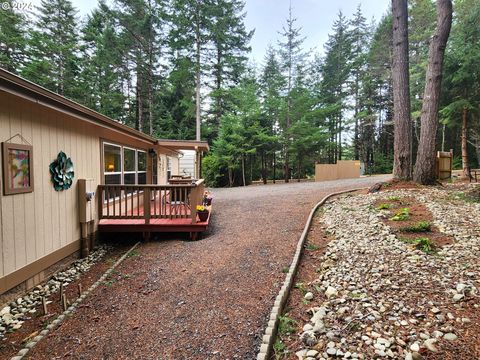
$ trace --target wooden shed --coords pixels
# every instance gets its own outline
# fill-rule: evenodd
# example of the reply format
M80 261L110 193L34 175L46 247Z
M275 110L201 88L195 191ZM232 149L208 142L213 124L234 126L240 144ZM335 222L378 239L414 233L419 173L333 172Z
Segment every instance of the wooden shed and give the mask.
M80 250L82 237L98 230L99 217L108 199L101 190L113 186L135 186L139 187L157 184L167 184L168 171L178 172L179 150L161 145L158 140L111 119L26 80L0 69L0 139L3 151L0 179L2 186L0 201L0 294L23 282L28 287L32 287L43 280L43 271L60 260ZM205 142L192 142L198 147L209 149ZM125 190L123 199L125 203L127 196L134 197Z

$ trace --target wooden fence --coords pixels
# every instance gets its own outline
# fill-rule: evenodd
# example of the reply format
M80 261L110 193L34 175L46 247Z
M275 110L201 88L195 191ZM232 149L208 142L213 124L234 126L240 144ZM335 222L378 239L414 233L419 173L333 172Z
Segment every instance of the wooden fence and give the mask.
M335 164L316 164L315 169L315 181L322 181L343 179L354 178L360 178L360 162L355 160L340 160Z
M446 152L438 151L437 154L437 178L440 180L450 179L452 175L453 157L453 150L450 150L450 152Z

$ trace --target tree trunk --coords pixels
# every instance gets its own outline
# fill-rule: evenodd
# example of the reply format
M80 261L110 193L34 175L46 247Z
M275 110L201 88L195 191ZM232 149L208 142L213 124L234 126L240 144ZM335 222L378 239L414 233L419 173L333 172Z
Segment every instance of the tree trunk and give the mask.
M436 180L436 139L438 123L438 112L440 97L444 54L452 23L452 4L451 0L437 0L437 26L434 34L430 42L429 55L421 117L421 122L420 139L417 154L417 159L414 172L414 181L423 184L433 184Z
M139 71L140 65L137 65L137 69L136 90L136 130L143 132L144 123L143 114L144 106L143 101L143 97L142 90L143 92L142 74L140 70Z
M462 165L463 173L464 178L471 179L471 176L469 164L467 143L468 139L467 140L468 120L468 108L464 106L462 116L461 140Z
M276 181L276 152L274 152L273 155L273 182L275 185Z
M262 174L262 178L263 184L267 184L266 166L266 160L265 151L262 151L261 158L261 164L262 170L261 168Z
M195 40L196 44L196 62L195 66L196 76L195 85L196 107L196 140L199 141L201 140L201 99L200 95L201 87L201 62L200 25L200 16L199 12L201 7L197 1L196 20Z
M408 42L408 19L407 0L392 0L393 28L393 45L394 43L392 71L394 107L394 160L393 175L395 179L407 180L411 179L411 130L410 107L409 82L409 65Z
M242 155L242 176L243 186L246 186L245 175L245 157L246 156Z
M301 180L301 161L299 157L297 164L297 170L298 174L297 175L297 182L300 182Z

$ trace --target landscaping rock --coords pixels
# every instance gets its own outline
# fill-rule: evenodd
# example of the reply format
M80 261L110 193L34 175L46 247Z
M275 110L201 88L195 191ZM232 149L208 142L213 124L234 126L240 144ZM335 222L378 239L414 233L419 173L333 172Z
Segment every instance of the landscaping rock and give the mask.
M448 194L436 188L422 188L422 190L387 190L373 194L340 197L324 205L321 219L327 234L333 238L328 244L324 254L318 261L318 277L313 282L323 291L324 297L319 294L311 302L317 306L326 308L323 312L313 311L310 320L318 341L325 343L329 341L324 356L337 356L337 349L354 358L353 353L362 353L363 358L370 359L381 357L396 359L421 359L421 347L431 352L437 352L437 339L455 340L463 324L469 324L470 316L462 314L463 302L478 293L475 281L480 278L480 259L476 255L480 250L480 228L476 225L480 216L480 204L456 203L453 208L448 202ZM454 242L436 250L436 256L421 250L402 240L384 221L394 215L388 210L377 210L378 203L389 198L397 198L408 204L409 199L415 199L431 213L433 226L452 238ZM340 344L339 335L344 336Z
M54 293L58 292L60 285L59 280L65 282L65 286L77 279L81 274L86 272L96 263L104 257L108 250L107 246L102 246L85 258L77 260L72 264L70 268L55 274L43 285L38 285L28 293L23 296L18 298L0 311L0 338L9 330L19 330L24 322L17 320L22 319L27 315L36 313L35 308L41 304L42 297L47 297ZM47 301L48 305L53 301Z
M447 333L442 337L446 340L453 341L457 339L457 335L456 335L453 333Z
M337 289L331 286L328 286L328 287L325 292L325 296L328 298L330 298L337 295L338 293Z
M308 292L304 295L304 299L308 300L312 300L314 296L312 292Z

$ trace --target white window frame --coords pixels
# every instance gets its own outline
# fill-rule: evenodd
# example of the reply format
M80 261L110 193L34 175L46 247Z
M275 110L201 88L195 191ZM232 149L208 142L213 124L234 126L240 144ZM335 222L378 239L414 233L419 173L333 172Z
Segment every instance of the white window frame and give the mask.
M122 165L122 185L125 185L125 181L124 178L125 174L133 174L135 175L134 179L135 185L138 185L138 174L137 170L138 168L138 164L137 149L126 146L122 146L122 156L123 160ZM125 171L124 166L125 168L124 157L124 150L126 149L135 151L134 152L134 170L132 171ZM131 185L133 184L128 184Z
M138 174L142 174L145 173L145 178L146 176L148 166L147 164L148 160L148 156L147 152L139 149L136 149L136 159L135 163L136 173L136 184L138 184ZM143 171L138 170L138 153L140 152L145 154L145 170Z
M104 178L103 180L105 184L105 176L110 175L120 175L121 180L119 185L125 185L124 178L124 174L135 174L135 184L127 184L130 185L144 185L142 184L138 184L138 174L147 173L148 166L147 161L148 163L148 154L146 150L134 148L133 147L125 146L120 144L112 143L104 141L102 146L103 154L103 167L104 171L103 172ZM121 171L109 172L105 170L105 145L108 145L120 148L120 167ZM124 149L135 150L135 171L124 171ZM145 158L146 164L145 162L146 169L141 171L138 170L138 153L140 152L145 154Z

